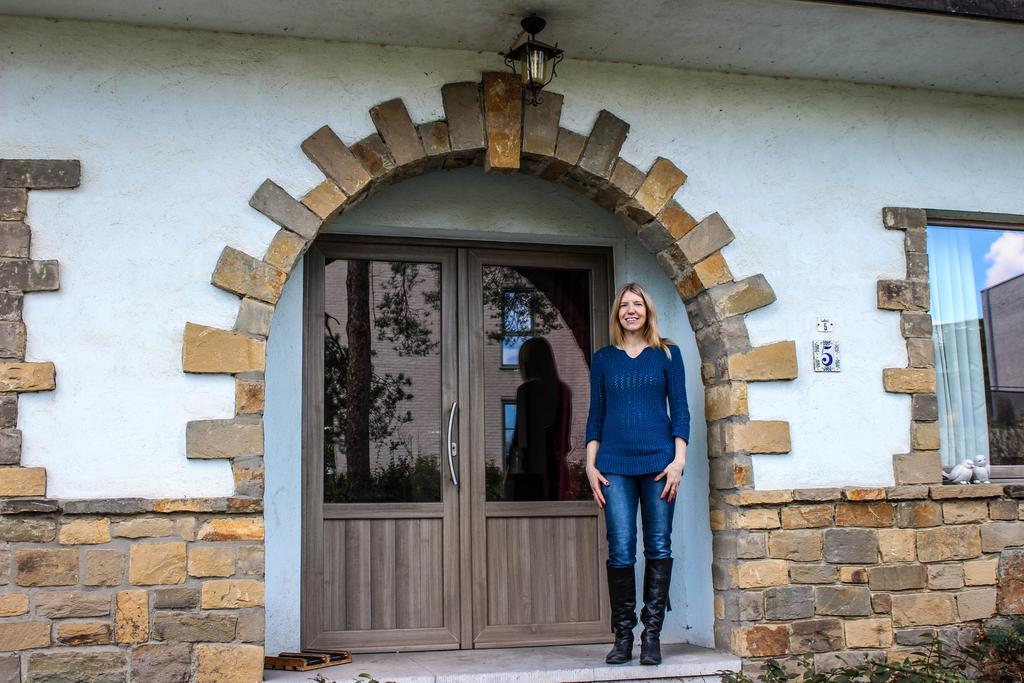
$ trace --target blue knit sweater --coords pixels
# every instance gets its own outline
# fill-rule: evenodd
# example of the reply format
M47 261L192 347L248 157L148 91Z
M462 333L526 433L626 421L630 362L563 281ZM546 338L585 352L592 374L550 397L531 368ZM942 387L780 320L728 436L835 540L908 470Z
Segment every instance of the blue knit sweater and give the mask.
M685 375L681 352L677 346L669 345L671 359L659 348L647 347L634 359L623 350L610 345L593 354L591 371L591 400L586 432L586 442L599 441L600 445L595 465L600 472L627 475L636 475L660 472L674 459L674 437L680 437L688 442L690 437L690 419L685 389Z

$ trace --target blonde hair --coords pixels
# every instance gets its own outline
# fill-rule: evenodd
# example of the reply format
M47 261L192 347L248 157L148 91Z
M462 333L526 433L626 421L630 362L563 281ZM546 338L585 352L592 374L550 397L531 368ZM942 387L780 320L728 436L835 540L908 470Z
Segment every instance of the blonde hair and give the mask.
M618 316L618 312L622 297L628 292L638 295L642 298L646 313L645 326L640 332L648 345L659 349L667 353L671 340L661 337L659 333L657 313L650 295L646 288L641 284L636 282L627 282L619 288L614 298L609 320L609 337L611 345L620 348L624 342L625 334Z

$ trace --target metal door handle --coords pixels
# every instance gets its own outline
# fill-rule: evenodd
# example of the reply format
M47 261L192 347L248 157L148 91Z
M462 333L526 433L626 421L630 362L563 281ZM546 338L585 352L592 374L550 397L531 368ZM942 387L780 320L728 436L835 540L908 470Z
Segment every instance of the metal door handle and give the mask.
M454 460L456 452L457 446L456 442L452 439L454 423L457 407L457 401L452 404L449 415L447 433L447 443L446 447L451 478L454 485L458 487L458 478L455 469Z

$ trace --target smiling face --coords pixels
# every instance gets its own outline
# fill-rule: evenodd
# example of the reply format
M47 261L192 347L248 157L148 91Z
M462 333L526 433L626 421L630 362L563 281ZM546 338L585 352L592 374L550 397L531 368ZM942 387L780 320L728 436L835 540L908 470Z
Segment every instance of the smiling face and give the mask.
M627 290L622 295L619 301L618 312L618 319L624 333L629 333L634 332L639 333L644 329L647 319L647 312L643 297L640 294Z

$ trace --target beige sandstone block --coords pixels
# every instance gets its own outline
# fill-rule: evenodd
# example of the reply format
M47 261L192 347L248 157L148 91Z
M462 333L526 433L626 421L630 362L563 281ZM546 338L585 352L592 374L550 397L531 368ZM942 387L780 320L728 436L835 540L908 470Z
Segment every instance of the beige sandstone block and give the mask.
M936 450L940 448L939 427L937 422L913 422L911 429L911 445L913 450L920 451Z
M779 516L779 510L772 508L754 508L738 510L736 516L738 528L755 529L772 529L781 527Z
M331 220L338 214L345 203L347 198L343 191L330 180L324 180L302 198L301 203L305 206L324 222Z
M88 549L83 552L84 579L83 584L87 586L117 586L123 581L125 552L118 549Z
M282 228L272 240L264 259L267 264L285 273L290 273L292 269L305 250L308 243L305 239L290 231Z
M247 645L234 646L199 644L194 647L196 665L194 683L253 683L263 680L264 651L261 646Z
M995 559L969 561L963 563L964 575L964 583L968 586L993 585L996 583L999 561L996 557Z
M178 536L187 541L191 541L196 540L197 526L197 521L195 517L181 517L176 520L175 525L176 531Z
M265 406L265 384L263 380L236 378L235 389L235 408L236 414L262 414Z
M36 593L34 599L34 612L36 616L54 619L108 616L111 611L111 597L109 593L98 591L48 591Z
M937 590L961 588L964 584L964 575L962 563L953 564L931 565L927 567L928 575L928 587Z
M767 625L763 626L748 626L733 628L732 633L732 650L740 656L749 657L775 656L787 653L789 646L789 633L784 625Z
M634 198L641 207L653 215L657 215L686 180L686 174L670 161L659 157L652 166Z
M935 390L935 369L901 368L888 368L883 370L883 384L885 391L893 393L926 394L933 394Z
M836 524L840 526L877 527L889 527L894 524L895 518L893 504L885 502L866 502L862 503L846 502L841 502L836 504Z
M918 558L923 562L932 562L975 558L981 554L981 539L978 526L954 526L917 530L917 550Z
M730 568L733 575L733 586L739 588L751 588L784 585L789 583L789 563L784 560L769 559L765 560L744 561L740 562Z
M484 72L483 77L483 105L485 121L485 132L487 144L484 167L486 172L499 171L513 171L519 169L522 138L522 113L523 109L522 86L513 74L501 72Z
M846 500L853 501L874 501L885 500L887 496L886 488L873 487L868 488L848 488L842 489L842 495Z
M78 551L74 549L27 548L15 551L15 559L17 574L16 582L20 586L58 586L73 585L78 583Z
M172 542L170 543L142 543L133 545L130 550L129 567L129 582L135 585L179 584L185 582L186 546L185 542Z
M777 490L759 490L743 491L737 494L727 496L725 500L728 504L740 506L771 505L785 504L792 502L793 496L790 490L782 489Z
M716 251L694 265L677 284L678 289L685 299L691 299L701 292L717 285L726 283L734 279L731 271L721 252Z
M788 453L791 449L789 423L784 421L751 421L744 424L725 424L725 444L727 452L747 451L751 453L766 454L777 454Z
M228 577L235 573L235 557L234 550L229 547L205 546L195 546L189 551L188 566L188 574L195 577Z
M735 380L758 381L768 381L793 379L797 377L797 363L795 341L784 341L755 348L745 353L729 356L727 360L729 377Z
M710 386L705 389L705 417L709 422L732 416L748 414L748 393L747 384L740 382L730 382L725 384Z
M768 547L768 553L770 557L794 561L820 561L822 557L822 531L815 529L774 531L769 534Z
M911 529L880 529L878 533L881 558L883 562L909 562L916 561L916 538L915 531Z
M833 525L833 506L826 504L810 505L789 506L782 508L782 526L787 529L818 528Z
M129 538L164 537L174 534L174 521L168 517L140 517L113 524L111 531L111 536Z
M988 521L988 504L983 500L970 500L968 501L951 501L942 503L943 520L945 524L959 524Z
M55 390L55 365L51 362L0 362L0 392L15 392L22 393Z
M228 609L264 606L264 584L262 580L248 579L219 579L206 581L202 583L201 604L202 609Z
M231 374L245 372L263 372L265 368L265 341L252 338L229 331L186 322L183 345L183 371L193 373L220 373Z
M885 649L890 647L893 643L893 634L891 620L887 618L873 618L869 619L859 619L844 622L844 626L847 648L868 648Z
M149 636L149 611L148 592L144 590L130 590L119 592L116 597L115 622L115 638L119 644L145 642Z
M865 584L869 582L869 570L865 567L839 567L839 579L841 583L856 584Z
M29 607L29 601L28 594L24 593L5 593L0 595L0 617L14 617L23 615L28 613Z
M70 646L103 645L108 645L112 643L112 633L110 623L102 621L76 621L72 622L59 622L56 626L56 639L59 643Z
M893 594L892 599L892 607L893 625L897 627L932 625L943 625L955 623L956 619L953 596L947 593L918 593L914 594Z
M958 614L961 621L971 621L990 618L996 615L996 609L997 593L995 588L981 588L962 591L958 593L956 598Z
M47 647L51 644L50 631L50 622L43 620L32 620L28 621L0 622L0 652L12 652L26 649Z
M15 497L46 496L46 468L16 467L0 467L0 497Z
M198 540L209 541L240 540L263 540L265 533L263 519L255 518L236 518L217 518L209 520L202 525L197 536Z
M78 519L62 524L59 534L59 544L64 545L91 545L107 543L111 540L109 519Z

